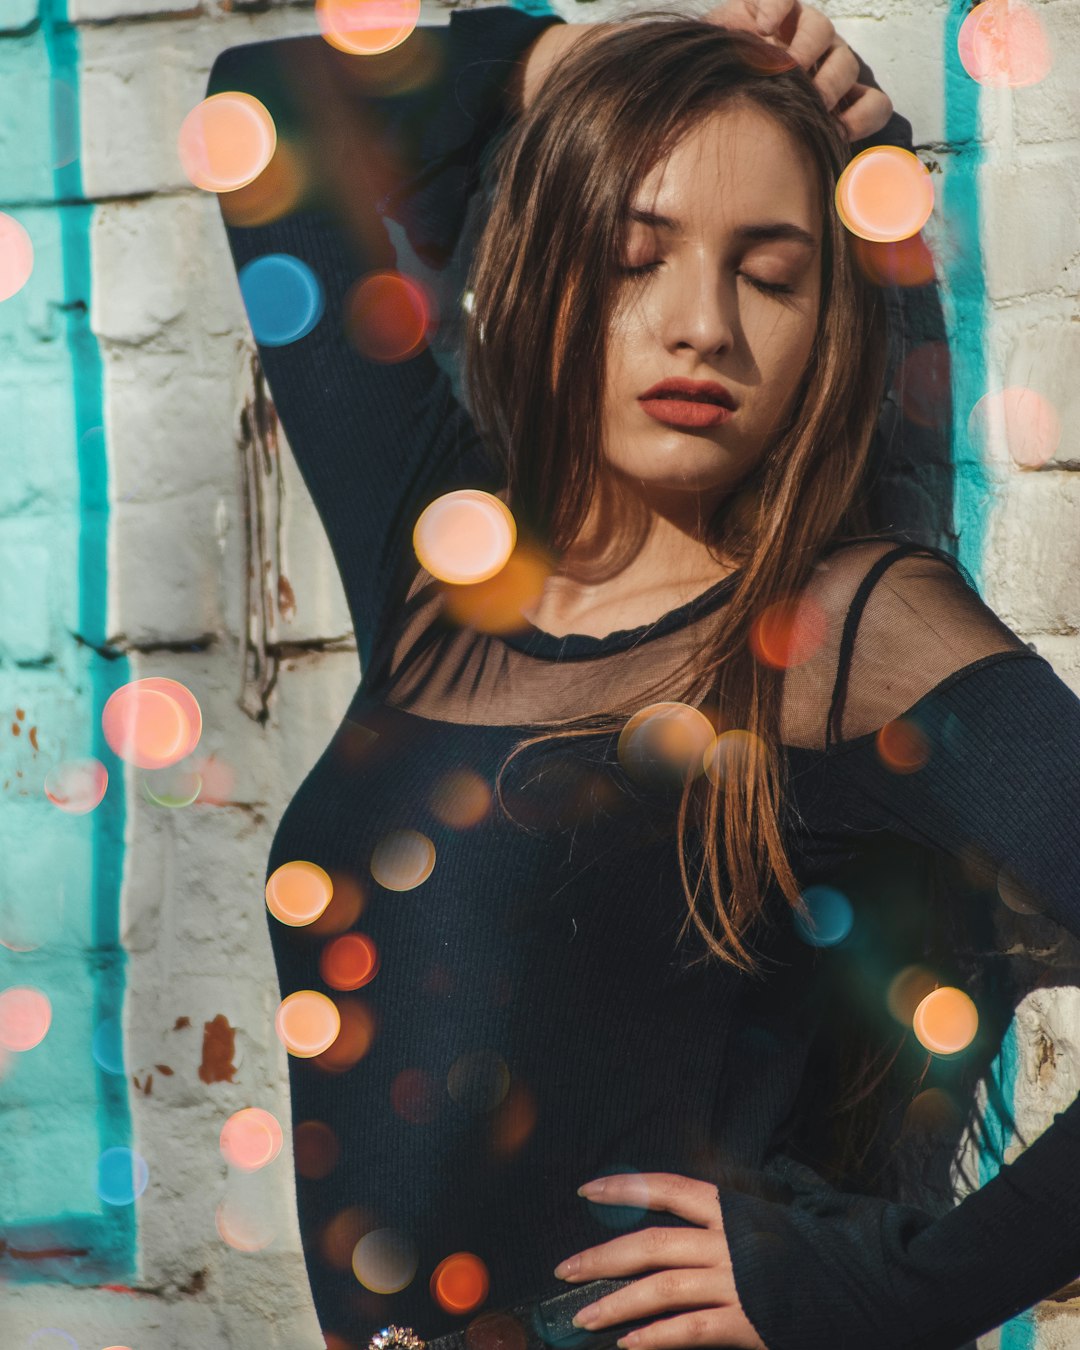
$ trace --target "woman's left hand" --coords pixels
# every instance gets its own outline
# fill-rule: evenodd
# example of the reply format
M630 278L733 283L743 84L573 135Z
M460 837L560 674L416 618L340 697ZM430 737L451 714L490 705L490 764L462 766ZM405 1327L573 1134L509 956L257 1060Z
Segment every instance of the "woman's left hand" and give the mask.
M621 1337L617 1344L636 1350L675 1350L679 1347L737 1347L743 1350L768 1350L742 1309L734 1281L716 1185L673 1173L630 1173L603 1177L601 1192L583 1186L581 1194L598 1203L664 1210L701 1225L697 1228L656 1227L628 1233L577 1254L577 1268L567 1272L568 1258L554 1272L573 1283L630 1276L642 1271L657 1271L600 1299L580 1310L573 1322L592 1331L678 1309L691 1309L681 1315L664 1318ZM581 1321L588 1307L596 1311L595 1320Z
M883 129L895 110L891 100L881 89L859 82L860 60L847 43L837 34L833 24L823 12L798 0L725 0L703 16L706 20L731 29L754 32L776 45L785 46L790 54L811 76L828 109L834 112L851 141L862 140Z

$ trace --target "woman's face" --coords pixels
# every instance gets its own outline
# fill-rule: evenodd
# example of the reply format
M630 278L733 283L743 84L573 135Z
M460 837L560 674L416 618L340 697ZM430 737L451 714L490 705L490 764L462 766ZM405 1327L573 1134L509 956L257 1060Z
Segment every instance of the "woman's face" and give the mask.
M727 108L698 125L646 178L630 209L672 218L674 227L632 221L622 266L659 265L639 275L623 275L609 338L604 403L606 461L645 489L689 489L719 502L762 459L773 433L791 407L813 345L820 298L821 211L817 187L803 151L772 117L753 105ZM655 383L671 377L719 381L737 405L728 420L707 428L683 428L660 422L646 412L638 398Z

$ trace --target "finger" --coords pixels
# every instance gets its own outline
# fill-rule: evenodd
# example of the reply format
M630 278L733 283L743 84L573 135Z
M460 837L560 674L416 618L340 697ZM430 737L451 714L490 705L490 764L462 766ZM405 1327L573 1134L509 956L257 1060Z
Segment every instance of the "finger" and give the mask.
M645 1320L667 1311L726 1305L734 1302L734 1284L714 1269L693 1268L689 1269L670 1269L639 1279L583 1308L575 1316L575 1324L584 1325L593 1331L627 1322Z
M813 76L813 83L821 95L827 109L831 111L856 83L860 65L858 58L849 46L839 39L826 54Z
M660 1320L635 1330L629 1342L631 1350L681 1350L688 1346L715 1346L753 1348L763 1344L752 1332L741 1309L734 1307L702 1309Z
M796 7L798 0L755 0L751 0L752 7L755 11L755 26L757 31L764 35L773 35L783 24L792 9Z
M730 1258L726 1240L721 1232L700 1228L678 1228L654 1227L624 1234L578 1254L578 1265L571 1275L562 1277L569 1283L579 1284L602 1278L619 1278L631 1273L647 1272L658 1268L697 1267L730 1268Z
M603 1190L598 1192L583 1187L586 1198L606 1204L628 1205L645 1209L661 1209L678 1215L704 1227L722 1229L722 1218L716 1184L678 1174L658 1172L617 1174L602 1178Z
M888 95L883 90L855 83L847 96L852 99L851 104L836 114L847 132L849 141L858 141L870 136L881 130L893 115L894 107Z
M800 7L796 24L790 32L786 24L781 26L778 36L791 55L804 69L808 69L829 50L836 38L836 31L832 23L824 13L811 7Z

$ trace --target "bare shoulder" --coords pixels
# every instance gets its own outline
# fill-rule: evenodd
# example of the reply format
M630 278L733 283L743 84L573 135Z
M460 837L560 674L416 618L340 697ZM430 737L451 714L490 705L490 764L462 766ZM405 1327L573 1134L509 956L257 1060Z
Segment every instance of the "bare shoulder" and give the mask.
M833 718L833 741L867 735L901 714L938 685L986 659L1008 652L1028 652L1027 644L987 605L964 567L944 551L894 539L878 538L844 542L829 550L816 564L805 592L819 606L824 618L824 638L809 661L786 679L787 729L795 744L823 745L826 719Z

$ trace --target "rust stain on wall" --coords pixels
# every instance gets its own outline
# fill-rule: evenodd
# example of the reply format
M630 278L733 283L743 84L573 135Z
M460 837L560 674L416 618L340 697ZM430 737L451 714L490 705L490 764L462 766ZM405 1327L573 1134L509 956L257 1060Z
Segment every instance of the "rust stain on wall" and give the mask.
M247 587L246 602L244 680L240 698L241 709L255 722L264 723L269 715L268 701L278 678L280 636L275 602L289 604L279 587L283 498L278 437L278 419L257 351L248 352L245 391L240 412L238 445L242 469Z
M1044 1085L1053 1079L1056 1068L1056 1051L1053 1043L1045 1033L1040 1031L1036 1037L1035 1048L1035 1067L1037 1080Z
M235 1032L223 1015L219 1015L204 1024L202 1059L198 1072L201 1080L208 1084L219 1081L235 1082L235 1067L232 1062L235 1052Z
M295 594L287 577L282 573L278 578L277 588L278 592L278 609L282 617L286 619L292 619L296 611L296 601Z

